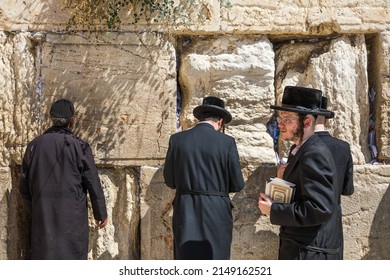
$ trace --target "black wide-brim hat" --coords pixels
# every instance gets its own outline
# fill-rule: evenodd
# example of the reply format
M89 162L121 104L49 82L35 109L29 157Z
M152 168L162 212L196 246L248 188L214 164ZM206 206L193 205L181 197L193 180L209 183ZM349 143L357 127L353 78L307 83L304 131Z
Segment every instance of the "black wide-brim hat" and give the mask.
M195 107L193 111L193 115L199 120L201 120L203 116L208 114L220 116L224 121L225 124L229 123L232 119L232 115L225 109L225 105L223 100L217 97L211 96L207 97L206 96L203 100L202 105Z
M286 86L283 93L282 102L282 106L271 105L270 108L275 110L295 112L303 114L319 115L324 116L330 118L332 114L330 111L322 109L322 91L317 89L301 87L293 86Z
M331 111L327 110L327 98L324 96L322 96L322 100L321 109L323 111L328 112L329 116L325 116L327 120L328 119L334 118L335 114L333 111Z

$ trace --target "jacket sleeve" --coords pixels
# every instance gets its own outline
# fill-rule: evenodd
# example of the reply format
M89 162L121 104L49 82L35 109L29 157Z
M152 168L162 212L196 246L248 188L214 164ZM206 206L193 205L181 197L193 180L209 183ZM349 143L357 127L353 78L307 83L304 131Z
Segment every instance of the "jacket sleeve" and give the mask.
M271 207L271 214L270 219L271 223L284 226L301 227L316 226L324 223L330 219L337 203L336 199L336 195L333 184L336 184L336 177L333 170L334 165L333 158L328 154L321 152L314 153L310 152L299 162L299 168L295 171L299 173L299 186L302 194L290 204L277 203L273 203Z
M28 179L29 169L30 155L29 151L30 147L28 146L27 146L23 159L22 163L21 172L21 176L19 184L19 190L21 197L31 205L32 199L32 197L30 185Z
M169 145L166 156L163 171L163 173L165 184L169 187L173 189L175 189L174 176L174 157L173 144L172 135L169 140Z
M87 143L84 143L82 161L82 181L83 187L85 187L88 191L92 205L93 213L95 220L101 221L107 218L107 212L105 199L103 190L100 181L97 170L90 147Z
M245 184L242 173L240 163L238 151L236 146L236 142L233 138L232 141L229 147L228 163L229 185L229 192L237 192L242 190Z
M347 146L348 158L347 168L346 168L344 177L343 188L341 194L344 195L348 196L353 194L354 192L353 173L353 162L349 144Z

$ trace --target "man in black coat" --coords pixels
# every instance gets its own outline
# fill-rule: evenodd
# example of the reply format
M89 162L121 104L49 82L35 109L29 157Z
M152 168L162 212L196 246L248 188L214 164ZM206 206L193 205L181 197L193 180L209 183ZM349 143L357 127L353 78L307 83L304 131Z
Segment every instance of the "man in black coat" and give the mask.
M90 147L86 142L74 136L69 130L74 122L74 107L71 101L62 98L52 104L50 114L54 125L29 143L26 149L22 165L22 171L20 185L20 192L31 208L32 215L31 236L31 259L55 259L60 260L87 259L89 230L88 220L87 193L89 193L94 215L99 228L103 228L107 223L107 213L104 195L100 182Z
M339 227L336 211L337 203L337 186L336 167L331 152L325 143L321 141L319 136L314 134L315 117L319 115L329 116L329 113L321 109L322 92L315 89L289 86L284 89L282 101L282 106L270 106L279 112L278 122L281 136L283 140L292 141L296 146L283 173L283 179L295 184L295 192L291 204L274 202L261 192L258 205L261 212L269 217L272 224L280 225L280 234L279 259L323 259L337 259L340 248L338 236L334 234Z
M342 218L341 195L348 196L352 195L354 193L353 174L353 162L349 144L345 141L331 136L329 132L325 130L326 119L332 118L334 117L334 113L327 110L327 98L323 96L322 99L322 109L331 113L331 115L327 117L323 116L318 116L316 120L315 130L315 134L319 136L323 142L327 145L331 152L336 165L337 181L337 190L336 188L338 202L337 211L337 218L339 221L339 228L336 234L339 236L340 243L339 260L343 259L344 246L343 237Z
M232 239L233 222L232 217L232 206L229 193L243 190L244 182L240 166L239 157L234 138L220 132L224 125L230 122L232 118L231 114L225 109L223 100L212 96L204 98L202 105L195 108L193 114L200 122L191 129L174 134L170 138L163 172L166 185L171 188L176 189L176 193L173 205L174 259L229 259Z

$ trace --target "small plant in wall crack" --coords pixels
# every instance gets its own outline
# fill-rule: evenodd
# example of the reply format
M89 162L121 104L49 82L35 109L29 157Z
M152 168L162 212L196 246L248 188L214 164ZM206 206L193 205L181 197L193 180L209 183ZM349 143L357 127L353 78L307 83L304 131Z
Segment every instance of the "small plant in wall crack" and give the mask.
M134 25L143 19L148 23L167 21L171 20L175 17L184 16L181 12L180 7L187 2L191 2L188 0L179 2L179 5L175 5L174 0L61 0L63 9L68 10L71 16L68 24L69 28L79 27L91 30L95 30L107 28L110 30L114 30L120 28L122 22L121 17L132 16Z
M189 13L203 1L179 0L98 0L60 0L63 9L68 11L71 17L68 23L68 29L84 29L92 31L97 31L106 29L111 30L118 30L121 26L123 18L132 17L127 23L137 24L143 21L148 24L156 23L173 24L191 24ZM220 5L226 7L231 7L230 0L220 0Z

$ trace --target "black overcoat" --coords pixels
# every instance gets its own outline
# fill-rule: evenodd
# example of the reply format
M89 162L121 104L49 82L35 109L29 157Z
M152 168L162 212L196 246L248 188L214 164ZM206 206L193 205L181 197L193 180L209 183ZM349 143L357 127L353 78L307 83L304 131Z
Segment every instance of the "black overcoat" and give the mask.
M229 259L231 246L233 221L232 216L232 205L228 193L237 192L243 189L244 182L240 166L239 157L234 138L217 131L209 123L200 123L191 129L174 134L170 138L164 168L164 178L167 186L176 190L176 195L173 204L174 259Z
M87 259L88 247L88 220L87 193L89 193L95 219L101 221L107 218L105 199L90 147L87 143L77 138L67 129L53 126L40 136L36 138L28 144L23 160L20 187L20 192L23 198L27 200L31 208L32 214L31 237L31 259Z
M319 131L315 133L317 134L326 145L327 145L331 152L336 165L337 181L337 187L336 189L338 201L337 213L337 218L339 221L339 228L337 232L339 236L340 242L340 250L338 259L343 259L344 244L343 237L342 216L341 199L341 195L348 196L354 194L353 173L353 162L349 144L343 140L333 137L326 131Z
M313 135L301 146L296 154L290 158L282 178L296 184L295 194L291 204L277 203L272 203L271 210L270 220L272 224L280 225L280 236L279 259L337 259L340 248L339 236L336 233L339 227L338 215L336 209L338 203L337 198L337 177L335 173L336 167L330 151L324 142L320 140L319 136Z

